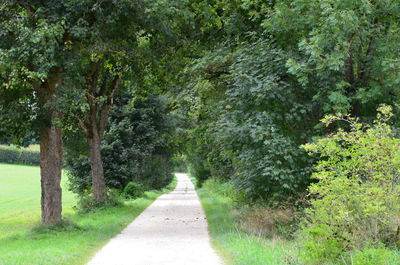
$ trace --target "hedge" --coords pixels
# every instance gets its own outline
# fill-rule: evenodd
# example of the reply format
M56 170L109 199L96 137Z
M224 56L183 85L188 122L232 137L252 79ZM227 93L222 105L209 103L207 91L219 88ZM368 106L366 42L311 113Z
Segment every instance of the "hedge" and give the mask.
M11 146L0 146L0 163L18 164L29 165L40 165L40 152L38 151L30 150L23 148L19 148Z

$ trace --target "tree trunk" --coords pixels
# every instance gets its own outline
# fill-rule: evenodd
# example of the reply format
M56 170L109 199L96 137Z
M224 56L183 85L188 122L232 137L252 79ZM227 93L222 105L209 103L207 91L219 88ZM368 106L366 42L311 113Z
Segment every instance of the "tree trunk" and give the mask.
M45 127L42 131L40 142L40 157L41 179L41 197L42 219L42 223L46 225L55 224L61 221L62 207L61 199L62 195L61 185L60 187L63 159L62 130L54 125L49 126L51 127Z
M99 88L98 85L103 62L100 61L93 64L86 76L86 81L87 85L86 96L89 109L84 120L78 119L81 127L87 139L89 147L89 154L91 165L92 191L95 202L100 203L106 202L107 194L107 189L105 184L103 164L101 154L101 143L108 120L108 115L113 102L114 93L118 87L121 79L117 74L109 85L108 81L108 74L106 74ZM102 97L106 98L105 102L100 103Z
M60 186L63 162L63 152L62 129L56 125L54 121L58 120L58 121L62 120L62 114L58 112L52 107L47 107L48 109L43 111L45 120L47 120L47 124L41 129L40 144L40 158L41 180L41 197L42 223L46 225L56 224L61 221L62 215L62 204L61 200L62 194L61 186ZM39 97L40 95L42 103L46 108L46 104L52 104L61 83L61 72L58 68L54 74L54 76L48 79L38 87Z
M93 195L95 201L101 203L106 200L106 188L104 176L104 172L101 155L101 139L96 126L92 127L91 137L88 138L89 151L90 157L91 166L92 188Z

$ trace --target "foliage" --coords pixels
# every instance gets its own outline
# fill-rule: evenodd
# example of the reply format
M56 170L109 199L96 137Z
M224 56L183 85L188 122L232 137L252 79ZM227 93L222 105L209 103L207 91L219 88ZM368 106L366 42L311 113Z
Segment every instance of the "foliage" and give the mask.
M307 90L300 89L296 77L288 74L285 64L289 54L275 47L271 42L259 39L241 43L236 49L233 45L223 46L208 54L194 63L188 71L191 78L190 88L192 92L183 99L190 104L187 111L192 123L188 138L187 155L193 175L201 182L211 176L234 180L236 187L247 195L247 200L261 200L278 201L292 199L302 194L309 182L308 178L312 162L298 146L306 142L309 136L316 133L312 125L314 120L319 118L316 114L317 105L312 102Z
M155 153L145 161L141 170L141 175L136 177L137 180L143 183L146 189L154 189L158 190L161 189L170 183L173 177L173 166L171 160L170 154L157 154Z
M177 154L172 158L172 162L174 167L174 172L186 173L188 169L187 168L187 159L184 155L180 154Z
M144 194L144 190L141 184L131 181L125 187L123 191L124 196L128 198L134 199L139 197L143 195Z
M25 165L39 165L40 163L40 151L31 150L26 148L18 148L14 146L8 146L0 145L0 163L20 164Z
M356 1L324 0L318 1L296 0L294 1L279 1L269 17L263 21L263 27L284 50L296 51L295 56L291 56L287 61L289 72L295 74L303 86L311 86L315 88L313 98L321 104L324 112L345 112L350 111L358 116L373 115L370 111L375 109L378 104L385 102L391 104L398 103L398 89L400 80L397 74L400 68L398 57L400 53L398 28L399 29L400 2L388 0L378 1Z
M387 265L399 263L400 259L399 255L394 253L394 252L387 249L368 249L368 248L361 251L355 253L354 257L352 259L354 265Z
M65 155L65 167L67 170L67 174L69 182L69 186L68 189L75 193L80 194L84 194L90 190L91 177L90 174L90 162L88 156L84 154L79 155L75 152L67 151Z
M186 130L186 135L182 135L185 139L184 151L186 155L189 170L198 181L198 186L211 175L227 179L231 174L230 160L221 151L214 148L215 142L215 136L208 131L213 127L213 123L219 114L218 102L224 97L224 92L226 88L227 74L227 68L232 62L232 55L229 47L220 47L214 51L208 53L201 58L195 61L186 70L183 79L185 89L176 98L176 104L179 108L186 121L183 125Z
M304 145L304 149L311 153L318 153L321 159L317 163L312 177L319 181L309 187L312 207L307 212L308 216L303 230L305 254L307 261L311 263L318 263L338 257L342 252L369 247L394 246L399 243L398 231L399 227L400 197L400 141L388 123L392 116L391 107L382 105L378 110L378 116L372 125L363 124L356 119L346 115L333 115L327 116L321 121L327 126L336 121L340 121L348 123L349 130L340 129L328 136L320 139L313 143Z
M98 202L93 199L93 194L90 193L80 194L76 207L76 210L81 213L86 213L112 207L120 206L123 205L123 201L121 197L120 191L113 189L109 189L107 192L106 200L103 202Z
M311 140L313 136L323 135L327 130L317 124L323 115L335 111L355 114L368 122L375 115L374 111L380 103L398 104L399 94L399 36L398 32L400 7L399 2L387 0L374 3L367 1L333 1L329 0L315 1L304 0L288 1L222 1L209 3L223 24L218 35L219 43L208 42L210 46L204 45L199 48L198 54L184 70L180 78L181 93L176 99L181 112L188 118L185 125L187 130L185 151L191 172L201 183L211 177L235 181L237 189L247 193L247 200L275 202L290 200L303 195L310 181L309 176L313 162L299 146Z
M138 98L135 100L130 100L128 95L119 97L116 103L111 110L109 124L102 145L102 153L106 183L109 188L115 188L121 190L130 182L134 181L143 185L145 190L154 189L159 189L166 186L172 180L172 169L171 156L168 144L169 134L172 129L172 120L167 114L167 106L165 100L160 97L150 95L148 98ZM84 193L89 190L91 185L89 160L85 148L80 148L76 146L85 146L79 133L70 139L67 143L66 165L69 171L69 177L71 184L71 189L75 192L80 193Z
M281 50L273 47L272 43L261 40L243 45L237 52L236 60L231 69L231 84L226 91L219 120L215 124L215 131L217 141L233 162L235 169L234 179L240 188L244 190L250 199L271 199L275 201L285 200L299 195L309 183L307 177L310 171L311 160L306 158L303 151L298 149L298 145L304 142L310 134L314 133L312 128L306 120L311 116L314 109L313 104L308 102L308 96L305 90L298 90L298 84L295 78L287 73L285 65L287 54Z

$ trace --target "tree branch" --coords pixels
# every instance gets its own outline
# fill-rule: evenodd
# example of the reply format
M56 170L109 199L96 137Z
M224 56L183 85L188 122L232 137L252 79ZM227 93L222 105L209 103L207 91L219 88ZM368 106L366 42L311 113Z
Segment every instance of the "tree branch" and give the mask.
M88 128L84 122L79 118L78 119L79 124L82 129L84 133L87 137L89 136L89 132Z
M113 100L114 94L117 89L118 88L121 81L121 77L118 75L116 76L115 76L111 84L110 88L110 92L107 97L107 99L100 113L99 123L98 128L100 137L103 137L106 125L107 125L108 117L109 112L113 104Z

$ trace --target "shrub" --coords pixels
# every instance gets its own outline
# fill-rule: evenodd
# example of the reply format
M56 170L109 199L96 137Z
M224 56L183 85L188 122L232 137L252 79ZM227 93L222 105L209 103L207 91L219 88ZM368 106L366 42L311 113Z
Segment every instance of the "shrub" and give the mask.
M353 261L352 265L391 265L400 264L400 256L399 256L395 254L391 251L387 249L372 249L368 248L356 253L352 259Z
M336 121L345 121L349 126L349 131L339 129L334 133L311 144L303 145L304 149L310 152L319 154L321 158L316 165L315 172L312 177L319 181L309 186L312 207L307 212L307 216L302 233L306 256L315 258L308 263L319 263L326 259L331 259L343 252L368 247L392 246L398 243L400 199L400 142L387 122L392 115L390 106L383 106L378 109L378 116L372 125L361 124L358 120L347 115L333 115L325 117L322 121L326 126Z
M25 148L19 148L12 146L0 146L0 163L18 164L29 165L39 165L40 163L40 152L38 151L32 150Z
M97 202L93 199L93 194L89 192L86 192L79 195L79 199L78 202L77 207L76 207L79 212L85 213L90 212L109 207L113 207L122 205L123 203L120 192L118 190L114 189L109 189L107 193L107 199L105 203L101 203Z
M303 251L300 256L300 259L306 263L304 264L325 264L331 261L336 259L340 254L344 252L344 244L341 239L338 239L329 225L323 224L314 224L313 226L303 231L300 234L302 237L300 241L302 243L302 247Z
M77 156L73 156L67 152L65 156L65 161L67 170L67 174L69 182L69 190L75 193L82 195L86 193L90 192L91 185L90 164L88 156L75 154Z
M128 198L133 199L143 196L144 192L143 186L141 184L134 182L129 182L125 187L123 192L124 196Z
M211 177L211 172L209 166L200 159L195 160L195 159L192 158L191 161L192 160L190 165L189 168L189 172L196 180L196 186L198 187L202 187L202 186L205 182L207 180Z

